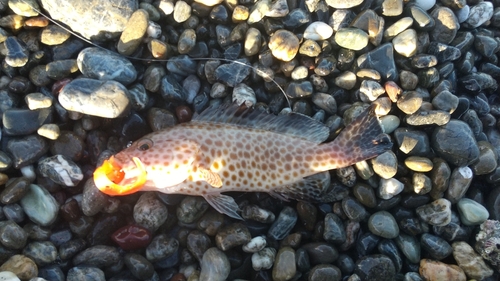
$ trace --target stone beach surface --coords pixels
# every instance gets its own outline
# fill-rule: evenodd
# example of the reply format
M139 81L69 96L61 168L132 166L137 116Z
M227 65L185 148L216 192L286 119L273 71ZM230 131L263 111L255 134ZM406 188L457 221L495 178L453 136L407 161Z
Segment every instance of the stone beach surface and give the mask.
M275 280L371 280L375 281L464 280L500 280L500 96L498 91L500 38L500 1L451 0L303 0L193 0L117 0L71 1L61 0L0 0L0 113L2 125L0 147L0 280L83 280ZM97 190L91 177L95 167L145 134L191 120L193 114L221 102L239 102L275 114L292 111L308 115L330 127L331 139L370 103L378 104L376 111L393 142L393 149L371 160L331 172L336 197L334 203L285 202L264 193L232 193L246 220L238 222L213 210L202 197L142 192L122 197L110 197ZM39 10L101 47L91 45L41 16Z

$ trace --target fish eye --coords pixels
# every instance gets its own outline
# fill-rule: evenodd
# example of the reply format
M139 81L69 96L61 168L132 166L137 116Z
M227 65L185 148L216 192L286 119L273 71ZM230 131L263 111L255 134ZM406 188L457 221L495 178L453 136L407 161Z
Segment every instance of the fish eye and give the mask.
M153 142L152 140L147 138L142 138L144 139L140 139L137 143L137 149L141 151L146 151L152 147L153 146Z

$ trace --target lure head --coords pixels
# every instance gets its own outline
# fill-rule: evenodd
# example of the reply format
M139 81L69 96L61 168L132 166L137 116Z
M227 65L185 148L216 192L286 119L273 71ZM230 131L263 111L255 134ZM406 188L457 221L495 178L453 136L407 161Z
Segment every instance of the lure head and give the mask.
M168 187L174 186L186 180L195 167L197 157L199 149L199 145L195 142L187 140L166 140L161 138L162 134L152 134L141 139L133 143L127 148L109 159L104 161L102 165L95 170L94 175L94 181L98 189L104 193L110 195L125 195L134 193L143 190L158 190L168 193Z

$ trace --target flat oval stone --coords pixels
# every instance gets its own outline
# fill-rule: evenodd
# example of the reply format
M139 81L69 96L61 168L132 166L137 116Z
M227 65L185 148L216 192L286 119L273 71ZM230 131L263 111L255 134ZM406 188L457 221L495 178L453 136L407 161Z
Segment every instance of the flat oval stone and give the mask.
M128 20L118 42L117 50L120 54L128 56L132 54L142 42L143 37L146 32L148 25L148 19L149 17L147 11L142 9L137 9L139 10L134 11Z
M358 51L362 49L367 46L369 39L368 35L362 30L358 28L340 28L335 34L334 38L336 43L340 46L347 49Z
M98 246L93 246L86 249L78 254L73 258L73 262L75 265L84 264L89 266L102 267L102 268L114 265L121 259L120 254L117 248L109 246L101 245L96 245Z
M107 118L114 118L125 115L129 112L130 104L127 93L128 91L123 85L115 81L103 81L85 78L79 78L72 81L66 85L60 93L58 98L61 105L67 110L78 112L85 114Z
M290 280L296 274L295 251L290 247L283 247L277 253L272 273L273 280L279 281L283 281Z
M484 206L473 200L466 198L462 198L457 204L458 210L460 217L460 219L463 224L468 226L473 225L479 225L488 219L489 215L488 210Z
M27 193L20 201L20 203L24 210L27 216L34 222L40 225L44 226L48 226L52 224L57 218L59 210L59 205L56 200L46 189L39 185L31 184Z
M376 235L380 236L384 238L391 239L396 238L399 234L399 228L397 223L394 218L389 212L384 211L380 211L371 215L368 221L368 227L371 232Z
M78 68L86 77L101 80L113 80L125 85L127 85L135 81L137 75L137 71L129 60L115 53L95 47L89 47L80 52L77 59Z

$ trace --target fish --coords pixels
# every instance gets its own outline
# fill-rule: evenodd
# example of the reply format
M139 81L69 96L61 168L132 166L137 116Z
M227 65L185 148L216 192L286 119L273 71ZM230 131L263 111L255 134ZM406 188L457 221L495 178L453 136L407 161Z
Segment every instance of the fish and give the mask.
M214 209L235 219L241 219L239 207L232 197L223 193L232 191L245 192L266 192L275 197L285 200L298 200L314 202L327 202L332 199L330 170L343 168L377 156L391 149L392 145L390 137L384 133L381 123L375 113L375 106L371 105L343 129L334 140L324 143L330 135L329 127L307 116L296 113L276 115L250 107L233 103L211 106L193 117L191 121L148 134L134 142L128 147L106 160L95 170L93 177L95 185L101 192L113 196L126 195L141 191L155 191L170 194L179 194L202 196Z

